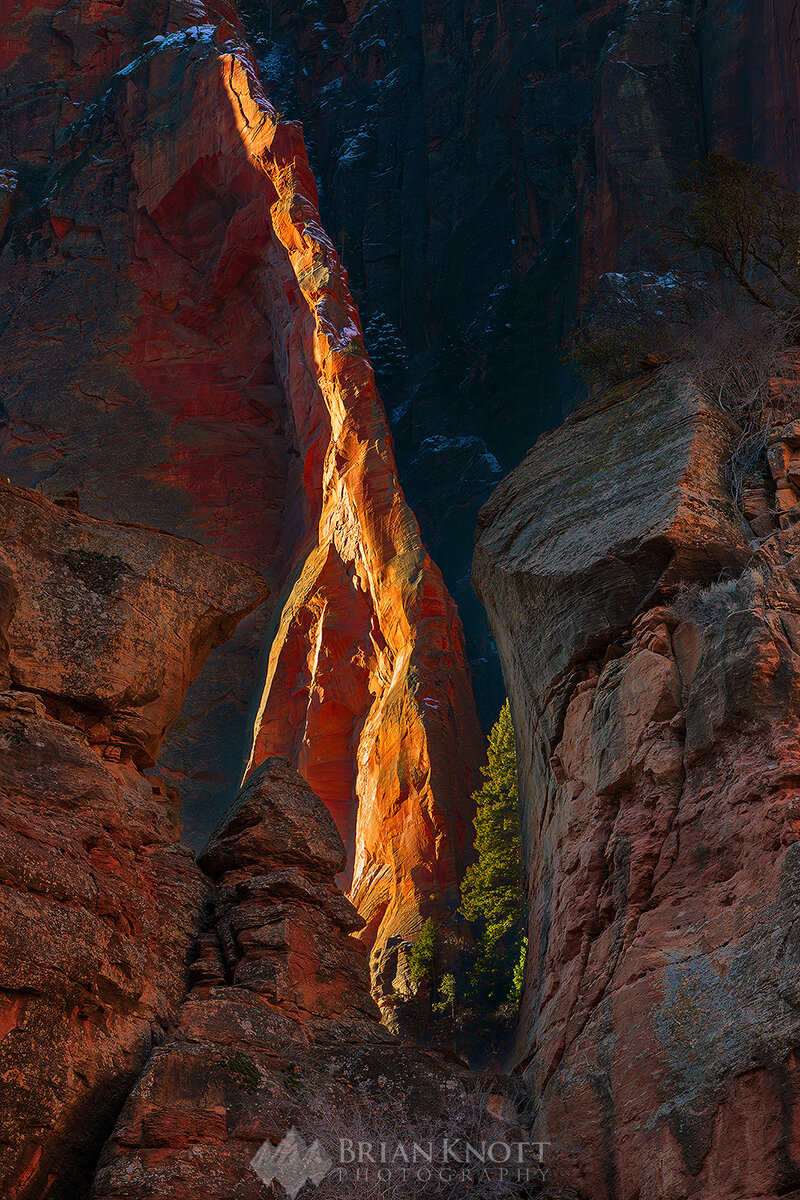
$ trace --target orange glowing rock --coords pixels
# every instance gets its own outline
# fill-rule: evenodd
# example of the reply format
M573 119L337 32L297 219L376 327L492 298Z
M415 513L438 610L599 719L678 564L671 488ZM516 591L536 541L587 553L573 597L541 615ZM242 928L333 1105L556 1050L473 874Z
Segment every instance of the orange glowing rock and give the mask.
M52 188L22 197L42 219L31 253L24 224L12 221L5 251L10 286L21 298L5 331L3 373L9 416L3 459L14 479L52 492L78 489L84 511L143 522L196 538L212 549L261 569L273 584L273 599L241 625L229 647L216 653L167 743L166 769L188 798L187 831L197 840L212 822L245 767L280 753L296 765L330 808L349 852L346 877L385 975L387 940L414 937L421 915L455 909L476 770L482 747L457 613L399 487L392 445L345 272L320 223L316 189L299 126L281 120L264 92L233 3L175 0L143 30L131 4L110 10L81 0L57 15L26 5L7 31L7 74L24 96L31 80L39 100L13 128L22 161L39 164L53 158L52 128L59 129ZM253 715L244 753L239 748L248 702Z

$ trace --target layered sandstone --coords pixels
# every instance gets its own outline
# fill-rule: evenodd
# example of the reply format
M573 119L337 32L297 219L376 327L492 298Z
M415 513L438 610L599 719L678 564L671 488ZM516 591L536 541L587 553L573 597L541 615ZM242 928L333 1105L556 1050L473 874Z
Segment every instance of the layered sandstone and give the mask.
M249 766L277 752L290 758L330 806L348 849L347 880L384 968L386 939L413 935L422 914L455 905L480 740L458 616L398 485L391 441L340 258L320 225L316 193L299 126L283 121L266 96L232 3L130 3L113 9L80 2L65 10L18 3L5 31L1 69L8 99L0 123L2 186L12 197L0 260L3 272L4 471L51 494L77 493L92 514L142 521L188 536L269 574L277 599L244 622L231 647L215 655L171 732L160 766L185 797L190 838L200 841Z
M207 887L189 849L179 844L178 797L158 774L142 772L153 761L167 726L207 656L266 595L265 583L252 569L214 556L196 544L148 529L88 518L73 508L57 507L33 492L1 485L0 490L0 758L0 1017L0 1192L10 1200L82 1195L97 1154L135 1077L185 994L189 960Z
M517 1053L522 1071L539 1104L538 1133L554 1143L554 1181L584 1200L760 1199L791 1193L800 1183L796 1063L800 1037L796 968L798 823L800 608L796 477L798 400L796 365L775 383L768 457L773 478L748 478L742 491L745 521L731 502L725 467L741 431L688 384L665 380L627 385L581 409L559 430L543 437L483 510L473 570L503 657L520 751L530 942Z
M345 861L344 845L325 806L284 759L271 758L253 773L198 860L213 884L211 912L191 974L194 982L168 1040L153 1052L101 1157L92 1194L93 1200L144 1200L148 1197L176 1200L256 1200L283 1190L264 1186L254 1168L292 1129L308 1145L321 1144L332 1167L338 1160L338 1137L384 1139L393 1151L398 1140L431 1137L435 1129L483 1130L498 1136L512 1127L490 1114L503 1108L479 1100L480 1085L463 1066L439 1054L398 1043L379 1022L379 1010L370 996L367 954L352 934L364 923L334 883ZM340 1198L370 1194L376 1184L322 1169L317 1195ZM499 1187L498 1196L516 1194ZM451 1194L470 1195L465 1187Z

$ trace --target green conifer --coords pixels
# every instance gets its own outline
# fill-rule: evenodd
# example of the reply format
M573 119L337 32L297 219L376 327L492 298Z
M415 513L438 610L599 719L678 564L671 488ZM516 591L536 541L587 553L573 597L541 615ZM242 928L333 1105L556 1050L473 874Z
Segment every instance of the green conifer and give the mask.
M475 795L477 810L475 820L477 861L467 870L462 885L462 913L480 930L472 990L476 1001L490 1008L496 1007L508 998L512 988L515 967L519 961L523 923L521 842L515 736L507 700L488 738L487 764L483 771L485 783Z

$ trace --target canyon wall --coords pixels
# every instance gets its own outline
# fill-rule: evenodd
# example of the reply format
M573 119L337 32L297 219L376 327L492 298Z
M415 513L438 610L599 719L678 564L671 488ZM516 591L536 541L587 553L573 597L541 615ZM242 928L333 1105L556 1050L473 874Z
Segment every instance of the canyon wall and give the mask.
M0 1193L9 1200L84 1195L86 1179L153 1042L162 1037L186 990L188 968L208 887L187 846L179 845L178 795L152 767L164 733L206 658L266 596L264 581L254 570L211 554L199 545L142 527L93 519L3 483L0 487L0 966Z
M529 947L517 1045L518 1066L538 1107L537 1134L551 1142L552 1181L582 1200L736 1200L793 1194L800 1184L798 1128L800 1001L797 987L800 839L800 579L797 568L800 543L800 363L790 355L772 383L765 434L771 478L745 477L742 516L732 503L728 462L742 435L732 419L676 374L630 382L580 408L556 431L543 436L483 509L477 537L474 576L501 653L518 741L529 912Z
M180 841L179 796L153 767L163 736L206 658L267 595L264 579L250 567L215 556L199 544L142 526L87 517L71 501L57 506L33 491L2 484L0 488L0 1136L0 1191L5 1200L80 1200L84 1197L264 1197L266 1188L250 1163L298 1127L335 1150L336 1136L433 1137L445 1133L521 1137L513 1110L500 1093L491 1095L454 1056L402 1044L385 1029L370 990L369 952L357 936L366 923L336 885L348 856L332 814L285 759L271 758L254 770L198 858ZM334 1175L327 1196L344 1195Z
M800 104L797 13L790 0L752 0L732 6L719 0L618 0L538 5L509 0L494 5L472 0L309 0L300 9L288 0L244 0L243 13L266 78L289 112L302 116L321 192L323 220L346 260L397 442L401 481L463 618L481 712L488 728L505 697L495 651L468 580L477 509L542 431L560 423L582 392L563 356L562 339L608 272L661 272L668 267L657 227L675 203L677 182L691 161L713 149L773 166L799 184L797 123Z
M131 1L122 6L15 4L4 29L0 67L5 91L0 136L3 196L2 294L3 471L18 482L79 503L86 512L145 523L190 537L267 575L274 598L243 622L231 645L216 653L171 729L159 766L184 797L188 837L198 844L238 785L243 769L279 752L295 763L329 805L349 851L346 876L384 973L386 941L414 934L423 911L447 918L457 900L474 776L481 744L458 616L399 488L389 433L340 259L320 225L314 184L298 126L282 121L265 94L233 6Z

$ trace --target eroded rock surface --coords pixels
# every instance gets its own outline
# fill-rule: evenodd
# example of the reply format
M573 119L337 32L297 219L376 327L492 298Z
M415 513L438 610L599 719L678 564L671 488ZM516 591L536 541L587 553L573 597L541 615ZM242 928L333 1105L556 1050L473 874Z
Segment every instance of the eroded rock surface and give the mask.
M0 957L0 1191L8 1200L73 1199L85 1192L97 1154L154 1041L159 1039L186 991L188 964L208 886L180 838L177 794L155 773L143 774L205 657L267 593L263 579L247 566L226 562L195 544L152 530L93 519L50 503L36 493L0 486Z
M554 1181L584 1200L765 1199L794 1192L800 1182L800 1147L796 1133L800 1010L795 982L800 895L797 780L800 763L800 538L793 478L798 410L796 370L789 362L785 379L776 380L769 458L773 479L745 492L746 523L733 507L724 472L739 431L690 387L658 381L621 388L582 410L540 441L482 511L473 576L487 606L507 674L520 754L531 939L517 1052L528 1086L540 1105L539 1134L553 1142Z
M347 1116L362 1113L361 1135L376 1143L381 1131L392 1148L413 1130L458 1127L459 1111L467 1118L477 1085L463 1066L437 1053L399 1044L379 1022L378 1008L370 996L368 961L363 945L352 936L363 921L334 883L345 857L344 846L327 809L285 760L272 757L253 774L198 860L214 885L211 913L192 972L194 985L177 1018L171 1037L154 1051L103 1154L92 1195L95 1200L154 1197L256 1200L279 1192L265 1188L250 1163L264 1143L275 1147L294 1127L309 1145L320 1137L329 1151L338 1136L358 1136ZM337 1181L336 1172L318 1182L322 1197L360 1195L366 1183ZM490 1119L490 1106L484 1108L489 1129L508 1128Z
M214 658L173 728L160 765L187 800L187 833L200 842L241 780L243 768L277 753L288 756L330 806L348 850L347 877L382 966L387 938L414 935L422 915L455 904L480 740L459 618L399 487L388 430L340 257L320 225L315 186L298 125L282 121L265 94L233 3L95 5L82 1L65 11L18 3L7 26L0 67L7 97L0 123L1 194L10 196L4 244L3 470L54 495L78 491L82 507L94 514L147 522L188 536L267 573L275 583L275 600L243 623L234 643Z
M135 525L127 526L84 516L76 510L57 506L35 493L0 483L0 550L13 598L6 611L11 614L5 635L8 645L7 669L14 688L37 693L55 715L93 732L94 740L106 739L141 765L152 766L169 725L177 718L185 694L211 651L231 635L239 621L265 598L269 588L254 570L208 553L198 544Z

